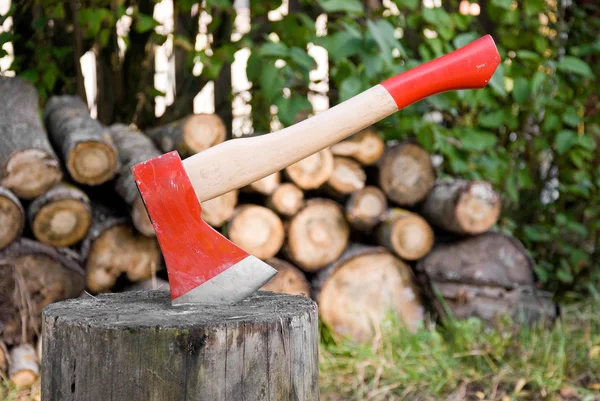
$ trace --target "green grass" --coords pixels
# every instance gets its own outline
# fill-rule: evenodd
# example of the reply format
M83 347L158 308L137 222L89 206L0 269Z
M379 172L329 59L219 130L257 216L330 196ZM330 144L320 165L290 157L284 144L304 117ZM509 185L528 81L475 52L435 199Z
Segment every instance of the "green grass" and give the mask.
M518 400L600 400L600 297L587 302L562 308L562 317L550 328L542 322L519 328L506 319L489 329L476 319L457 321L451 319L437 328L431 323L415 334L409 333L396 322L389 320L381 329L381 334L369 345L358 345L334 339L326 328L321 329L320 368L322 401L379 400Z

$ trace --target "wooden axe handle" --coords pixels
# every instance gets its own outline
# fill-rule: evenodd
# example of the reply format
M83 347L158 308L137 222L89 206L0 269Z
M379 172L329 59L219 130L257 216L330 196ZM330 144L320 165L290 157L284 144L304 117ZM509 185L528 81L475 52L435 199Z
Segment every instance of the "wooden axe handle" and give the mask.
M387 117L402 108L429 96L451 90L483 88L491 78L501 59L491 36L487 35L453 52L395 76L315 116L279 131L255 137L236 139L222 143L185 159L183 163L198 197L201 202L249 184L282 169L346 138L355 133Z

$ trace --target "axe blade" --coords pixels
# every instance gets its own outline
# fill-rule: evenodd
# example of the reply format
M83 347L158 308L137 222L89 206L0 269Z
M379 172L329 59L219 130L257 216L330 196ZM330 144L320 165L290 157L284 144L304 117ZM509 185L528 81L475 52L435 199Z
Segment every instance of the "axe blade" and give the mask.
M234 303L244 299L260 288L276 274L276 270L267 264L240 248L202 220L200 203L177 151L173 151L136 165L132 169L138 189L154 228L167 268L173 305L207 303Z

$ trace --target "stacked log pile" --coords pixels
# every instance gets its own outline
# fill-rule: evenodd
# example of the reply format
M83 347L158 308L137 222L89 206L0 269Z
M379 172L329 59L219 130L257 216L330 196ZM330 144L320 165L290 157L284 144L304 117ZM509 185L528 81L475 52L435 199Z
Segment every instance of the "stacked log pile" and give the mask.
M440 178L428 152L415 142L385 142L372 126L348 139L247 186L202 203L203 220L244 249L273 266L279 273L262 289L312 297L318 302L321 319L335 334L366 342L378 334L380 324L391 312L413 332L423 325L429 307L442 316L448 309L458 317L476 316L490 321L500 314L525 310L530 318L553 315L552 304L535 290L532 261L520 242L493 231L501 212L501 198L488 182ZM130 171L133 165L175 149L183 158L225 141L225 126L216 115L193 115L165 126L142 129L121 124L105 127L90 117L83 101L71 96L51 97L40 114L35 90L21 79L0 77L0 89L17 93L0 106L0 143L0 369L25 388L37 382L39 332L39 311L49 303L72 297L168 286L168 278L154 233Z

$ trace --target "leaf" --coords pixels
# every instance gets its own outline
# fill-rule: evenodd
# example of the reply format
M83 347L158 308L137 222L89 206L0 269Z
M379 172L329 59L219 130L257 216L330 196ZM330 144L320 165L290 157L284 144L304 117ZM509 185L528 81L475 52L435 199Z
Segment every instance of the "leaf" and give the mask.
M592 136L587 134L586 135L578 136L577 139L577 144L584 148L588 150L593 151L596 149L596 142Z
M491 113L483 114L479 115L479 123L482 127L487 128L497 128L503 125L505 121L505 115L504 110L497 110Z
M0 49L6 43L13 41L16 39L17 39L17 35L15 35L8 31L4 31L6 32L0 32Z
M362 48L362 40L349 33L346 31L342 31L334 34L323 37L317 38L316 43L317 44L325 48L328 52L331 60L338 60L346 58L359 53Z
M278 108L278 115L279 119L284 126L289 126L295 123L297 115L302 112L308 111L312 111L312 105L306 97L302 96L292 96L287 99L280 97L275 103Z
M313 70L316 66L316 62L306 51L302 49L297 47L293 47L290 51L290 55L292 60L298 65L302 67L307 70Z
M516 203L518 203L519 199L519 192L517 186L518 180L515 174L510 174L506 177L505 184L505 190L507 194L512 201Z
M254 81L259 77L260 73L263 63L261 59L256 52L252 51L248 59L246 69L246 73L248 81Z
M576 138L576 133L572 131L568 130L562 130L556 135L555 140L555 146L556 150L559 154L563 154L571 148L575 142Z
M557 69L564 72L570 72L589 78L593 78L593 73L589 65L584 61L578 58L571 56L566 56L557 63Z
M509 11L512 3L512 0L492 0L491 3L491 4L504 9Z
M526 237L530 240L534 242L546 242L552 239L550 234L543 227L535 225L529 225L524 227L524 233Z
M491 79L489 83L491 87L497 94L503 96L501 97L506 97L506 93L504 85L504 72L501 64L496 70Z
M345 79L342 83L340 87L340 102L348 99L360 93L362 89L362 83L361 79L357 76L350 76L349 78Z
M563 115L562 121L567 125L571 127L577 127L580 121L580 117L578 116L577 111L574 107L569 107L565 112Z
M557 115L548 113L545 117L544 119L543 126L543 130L546 131L553 131L559 128L561 124L561 120L560 119Z
M395 47L399 48L403 53L403 48L394 36L394 27L386 20L381 19L376 22L369 20L367 22L368 29L373 38L376 42L383 55L384 59L391 65L393 61L392 51Z
M325 12L331 13L338 12L343 12L359 14L363 15L363 6L359 0L319 0L319 3Z
M517 57L521 59L526 60L539 61L541 57L538 53L528 50L517 50L516 53Z
M463 149L468 150L477 151L481 151L492 148L497 142L497 137L490 133L483 131L469 129L464 131L460 138L460 141Z
M134 28L136 32L140 33L144 33L150 31L161 24L152 17L153 16L146 15L142 13L137 13L135 16L135 23Z
M260 47L258 54L261 56L271 56L283 58L287 57L289 54L289 49L284 43L280 42L274 43L276 42L267 42Z
M419 0L395 0L394 2L400 10L401 9L406 8L412 11L413 10L417 9L417 8L419 4Z
M480 36L478 34L473 32L468 32L470 33L464 33L456 36L453 41L453 44L455 48L459 48L464 46L477 39Z
M279 69L275 67L273 63L268 63L262 67L260 78L260 88L262 93L266 100L269 104L273 104L280 96L281 98L283 88L285 83L283 78L281 77Z
M531 81L531 90L534 95L538 90L545 80L547 76L544 72L540 71L537 71L534 75Z
M527 79L523 77L517 77L514 82L514 88L513 86L512 96L515 101L519 104L524 104L527 100L529 96L529 84Z

